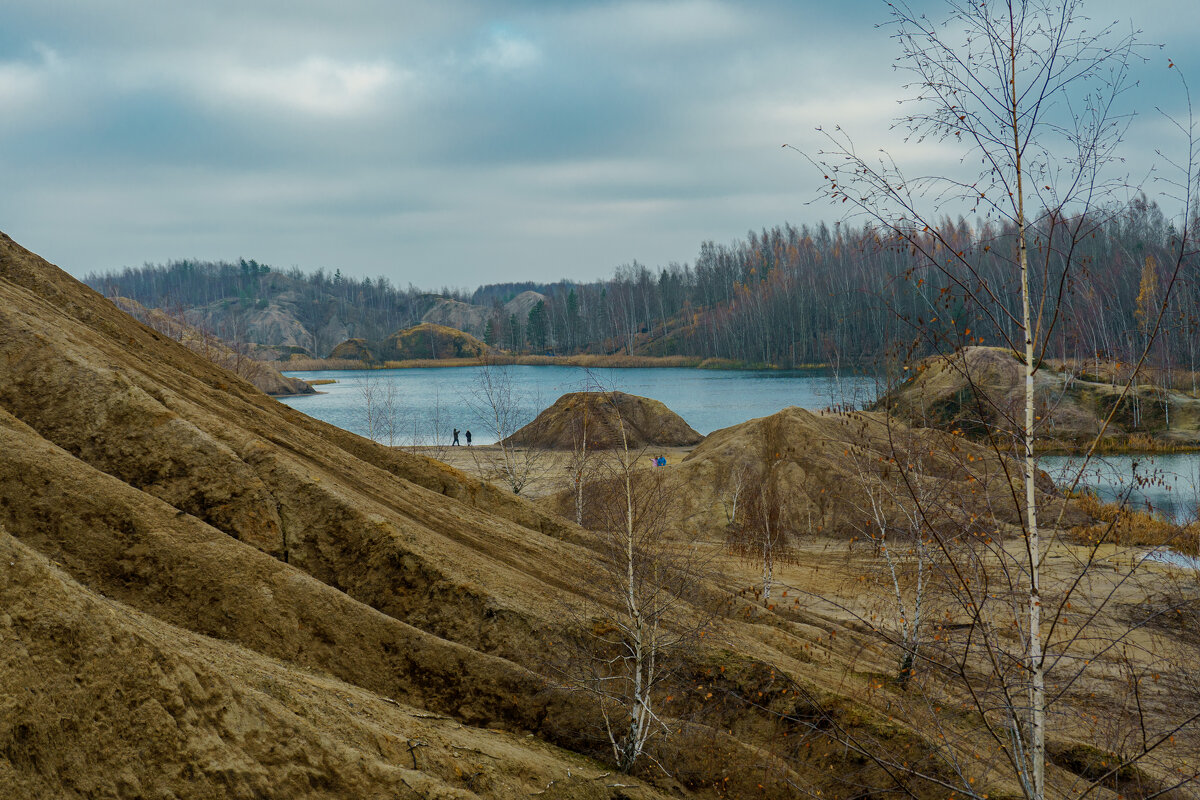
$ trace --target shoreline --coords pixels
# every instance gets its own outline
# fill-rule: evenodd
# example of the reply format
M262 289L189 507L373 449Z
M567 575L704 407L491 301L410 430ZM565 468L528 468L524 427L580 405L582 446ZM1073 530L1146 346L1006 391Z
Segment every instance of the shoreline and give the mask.
M1102 443L1095 448L1092 453L1093 457L1117 455L1143 456L1182 454L1187 454L1200 452L1200 443L1183 445L1167 443L1157 446L1152 445L1148 447L1140 443L1137 447L1131 447L1125 443L1118 442L1108 445ZM1087 454L1090 445L1081 445L1074 447L1066 447L1057 444L1043 448L1036 446L1034 450L1035 456L1082 456Z
M764 363L743 362L730 359L681 356L637 356L581 354L568 356L518 355L491 356L487 358L413 359L370 363L351 359L304 359L265 362L281 372L305 372L335 370L365 370L388 369L439 368L478 366L487 364L507 366L560 366L603 369L612 368L682 368L739 371L805 371L829 369L833 366L827 363L786 366Z
M440 359L414 359L369 363L348 359L307 359L284 362L267 362L282 372L295 373L331 371L394 370L429 368L479 367L487 364L503 366L552 366L603 369L655 368L696 369L736 372L770 371L783 372L807 372L832 369L832 364L809 364L787 367L772 364L748 363L725 359L678 356L640 356L582 354L569 356L519 355ZM1200 441L1158 440L1141 432L1132 434L1132 443L1129 435L1106 437L1094 450L1094 456L1123 455L1142 456L1200 453ZM1035 443L1035 455L1040 456L1082 456L1089 448L1092 442L1076 443L1069 440L1049 438ZM313 387L334 382L330 379L315 379L307 382ZM857 374L851 367L847 374ZM277 395L284 397L306 395ZM326 394L319 391L310 394Z

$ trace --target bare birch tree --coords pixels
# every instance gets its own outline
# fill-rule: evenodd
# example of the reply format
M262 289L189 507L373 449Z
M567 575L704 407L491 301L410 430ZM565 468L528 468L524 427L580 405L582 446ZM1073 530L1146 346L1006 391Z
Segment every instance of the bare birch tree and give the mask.
M770 462L763 474L751 476L745 488L737 493L744 494L740 509L735 506L734 519L727 528L727 543L731 552L746 562L762 568L761 597L764 605L769 605L777 567L795 562L797 557L797 533L784 512L785 504L775 471L778 464Z
M847 442L846 453L857 473L863 501L851 516L851 523L874 548L882 563L883 580L890 589L891 611L883 615L885 620L894 620L899 630L898 637L878 629L887 639L893 639L901 654L897 679L903 686L913 674L932 613L931 582L942 577L938 568L941 554L928 527L935 517L933 511L949 483L932 476L926 465L920 442L911 433L898 431L890 418L885 420L887 441L882 448L873 447L862 434ZM894 458L897 453L905 455L900 459Z
M825 133L828 149L809 159L824 172L828 197L881 226L886 244L909 254L912 277L931 270L943 277L947 290L929 300L929 315L916 334L945 352L931 323L953 315L956 304L970 303L1021 362L1021 409L1002 409L1007 428L990 432L998 456L1013 455L1011 498L1019 533L1015 543L1005 540L1002 509L953 537L969 549L953 551L943 536L932 539L946 557L945 582L971 634L938 633L943 646L928 662L958 680L964 696L1028 800L1047 798L1048 714L1097 657L1078 630L1065 634L1068 612L1088 578L1093 550L1052 600L1042 583L1050 541L1038 506L1037 440L1044 427L1036 411L1035 380L1055 331L1069 311L1065 296L1079 276L1081 244L1098 231L1122 182L1108 177L1131 116L1119 110L1140 52L1135 34L1110 26L1090 27L1080 0L945 0L945 19L932 19L901 1L889 3L892 36L902 49L897 67L911 75L909 112L898 121L912 142L930 141L964 148L963 164L980 163L979 173L908 176L890 156L864 157L840 128ZM1131 374L1136 376L1161 325L1171 287L1191 246L1194 128L1188 126L1189 152L1178 186L1183 199L1175 269L1154 308L1146 313L1146 347ZM965 242L961 231L937 220L947 206L1000 222L1000 236ZM1003 300L1008 289L978 269L976 253L994 250L1007 259L1020 306L1014 313ZM1147 756L1197 717L1185 715L1168 723L1162 739L1143 737L1143 748L1127 757L1127 765ZM976 343L969 331L947 325L954 349ZM965 776L958 754L945 752L943 764ZM976 792L965 782L953 787L971 797ZM1094 622L1106 605L1102 602L1084 622ZM930 725L945 731L945 721L930 715ZM1085 784L1082 795L1100 786L1100 779Z
M541 406L540 399L518 390L507 366L484 356L476 376L476 380L469 396L464 398L468 406L490 435L496 439L495 446L469 448L478 468L496 475L505 482L514 494L518 494L543 473L545 449L535 444L517 445L512 436L528 423L533 422Z
M580 403L579 415L571 420L572 449L567 464L567 471L572 482L576 524L583 526L584 521L585 491L587 482L591 476L592 469L595 459L595 451L589 445L588 437L589 433L588 402Z
M356 381L355 389L361 404L362 420L365 424L367 438L390 447L397 446L403 426L401 415L399 392L394 382L378 376L371 372L367 372Z
M752 478L752 471L748 461L735 464L721 464L714 477L714 485L724 511L727 525L736 525L740 520L738 513L747 488Z
M450 446L450 436L447 431L445 412L441 400L440 389L435 385L433 402L422 417L414 412L411 416L411 440L413 448L424 447L427 455L443 461Z
M646 452L632 447L612 392L606 392L600 402L610 402L618 421L621 447L596 454L595 480L588 487L588 523L598 534L598 567L595 583L600 607L577 615L577 627L582 629L572 660L560 669L568 684L596 698L605 741L617 767L626 773L645 757L654 741L671 733L675 723L663 711L665 697L710 617L697 601L708 554L672 535L678 522L674 492L665 479L665 470L638 468ZM585 618L598 610L598 617Z

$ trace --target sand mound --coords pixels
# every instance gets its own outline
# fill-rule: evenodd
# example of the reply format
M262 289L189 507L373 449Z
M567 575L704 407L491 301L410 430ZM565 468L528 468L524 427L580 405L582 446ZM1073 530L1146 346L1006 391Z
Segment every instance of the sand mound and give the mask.
M1035 376L1035 411L1037 436L1044 447L1071 447L1090 443L1100 433L1103 420L1117 407L1111 423L1105 431L1105 440L1116 446L1136 436L1171 445L1200 445L1200 399L1147 386L1135 387L1122 401L1121 386L1044 365ZM876 409L887 409L909 424L959 430L975 440L995 436L1008 437L1024 423L1023 365L1014 353L1000 348L970 347L950 358L932 357L914 366L912 378L879 400Z
M647 479L664 480L689 537L719 538L736 517L738 506L749 492L768 487L782 508L781 523L802 535L860 536L878 519L893 525L910 525L907 515L914 509L909 487L919 492L930 509L928 522L953 527L985 509L995 510L1001 523L1020 523L1010 503L995 502L1011 495L1012 480L1020 480L1011 463L999 458L989 448L941 431L888 424L878 413L815 413L792 406L776 414L713 432L677 465L648 471ZM1068 525L1084 524L1089 518L1057 496L1048 476L1042 476L1040 500L1046 512ZM575 495L568 491L542 502L551 510L573 519ZM588 488L593 496L602 497L606 488L602 482Z
M390 450L285 407L176 341L141 324L56 268L0 236L0 451L0 633L0 785L19 787L18 796L442 797L657 797L656 791L631 778L605 782L606 768L571 751L602 754L606 746L595 705L583 694L558 690L548 660L572 624L564 609L596 609L594 538L522 500L429 459ZM682 782L666 782L673 797L720 784L729 796L791 797L792 765L765 771L733 769L730 753L750 760L781 722L749 707L713 706L700 715L698 701L687 701L688 737L663 741L655 756L681 765ZM794 657L741 636L746 678L727 677L729 697L763 686L782 670L801 677L803 664ZM703 650L681 680L699 686L709 650Z
M487 346L470 334L445 326L428 323L421 324L395 332L378 344L376 351L382 361L426 359L476 358L487 352Z
M42 260L0 236L0 362L8 365L0 390L0 524L25 547L54 559L65 571L45 594L27 593L32 622L18 621L6 596L0 626L19 625L14 637L5 629L0 684L12 700L0 707L0 785L31 787L23 796L73 795L64 787L91 786L83 795L169 796L153 787L225 785L222 796L527 796L573 768L575 757L539 742L495 751L474 742L483 725L578 745L581 717L576 699L547 691L546 680L532 673L566 591L559 570L584 569L587 552L554 538L566 528L527 504L428 459L390 451L289 410L178 343L144 326ZM221 654L204 674L181 657L193 688L176 699L160 697L156 654L145 663L119 647L95 662L84 638L112 639L100 626L85 635L63 627L61 595L92 591L120 615L153 617L160 633L156 652L184 653L195 640L266 663L281 658L299 679L260 680L295 701L270 713ZM418 751L419 771L393 733L412 723L362 718L385 701L354 699L375 694L409 703L461 733L448 741L494 764L480 769L438 756L453 785L421 791L440 780ZM363 768L364 755L342 745L346 736L387 769ZM168 737L171 715L196 726ZM7 578L18 560L6 557L4 589L22 585ZM248 711L234 707L238 692L254 695ZM45 696L11 690L25 685L46 687ZM312 734L296 734L299 713ZM355 685L342 693L333 677Z
M328 357L335 360L359 360L368 362L373 361L374 357L365 339L359 338L353 338L344 341L335 346Z
M593 450L622 448L621 426L624 426L626 442L629 448L691 446L704 439L678 415L657 400L619 392L573 392L562 396L530 423L511 436L507 441L520 446L562 450L578 449L586 438L587 448Z

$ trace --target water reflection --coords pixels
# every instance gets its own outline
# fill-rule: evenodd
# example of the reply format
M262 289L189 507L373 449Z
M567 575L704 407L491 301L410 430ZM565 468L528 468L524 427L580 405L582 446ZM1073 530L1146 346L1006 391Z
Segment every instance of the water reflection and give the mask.
M1083 471L1080 485L1090 487L1105 501L1128 502L1130 507L1153 511L1177 522L1187 522L1196 518L1198 500L1200 496L1200 453L1174 453L1149 455L1110 455L1094 457ZM1061 486L1070 486L1080 472L1081 459L1073 456L1041 456L1038 466L1047 471Z

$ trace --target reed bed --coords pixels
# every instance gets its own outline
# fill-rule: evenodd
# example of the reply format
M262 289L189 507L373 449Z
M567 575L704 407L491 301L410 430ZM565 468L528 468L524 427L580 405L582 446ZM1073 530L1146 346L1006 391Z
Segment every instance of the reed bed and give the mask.
M1095 520L1094 524L1074 529L1071 538L1090 544L1101 542L1124 546L1167 547L1192 557L1200 556L1200 520L1184 524L1177 524L1148 511L1131 508L1124 504L1102 501L1094 492L1084 491L1074 495L1079 508Z

